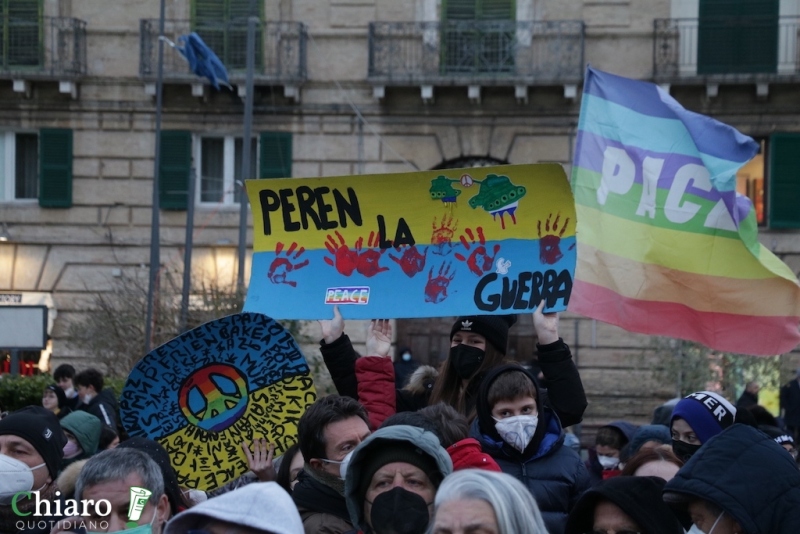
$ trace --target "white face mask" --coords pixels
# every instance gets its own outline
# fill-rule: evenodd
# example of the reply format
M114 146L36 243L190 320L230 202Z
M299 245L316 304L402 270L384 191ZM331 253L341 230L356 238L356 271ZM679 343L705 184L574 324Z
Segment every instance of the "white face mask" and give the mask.
M495 427L501 438L512 447L522 453L532 440L538 425L538 416L534 415L519 415L501 419L495 419L496 422Z
M721 519L725 512L723 511L722 511L715 521L711 528L706 534L711 534L714 532L715 528ZM699 527L698 530L700 530Z
M2 472L0 479L0 505L9 505L16 494L20 492L26 492L32 490L34 482L33 470L43 467L45 463L32 467L19 460L0 453L0 472Z
M598 461L603 468L604 469L612 469L616 468L619 464L619 458L609 456L599 455L597 457Z
M337 464L339 465L340 477L343 480L345 480L347 468L351 459L352 455L354 451L350 451L341 461L328 460L328 459L322 460L326 463Z
M91 393L86 393L85 395L80 398L81 402L85 404L89 404L91 401L96 395Z

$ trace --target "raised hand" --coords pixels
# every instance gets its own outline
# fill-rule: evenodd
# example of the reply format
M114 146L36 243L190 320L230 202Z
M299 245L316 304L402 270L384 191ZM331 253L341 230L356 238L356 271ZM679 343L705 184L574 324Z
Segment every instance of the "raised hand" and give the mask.
M318 320L322 330L322 336L325 343L328 344L337 340L344 333L344 321L342 316L339 311L338 306L335 305L333 309L334 315L332 320Z
M245 439L241 445L247 459L249 469L255 474L261 482L266 482L275 480L276 474L273 463L273 459L275 448L275 443L268 443L264 437L259 439L254 439L252 444L253 450L251 451Z
M386 319L373 319L370 324L366 342L366 354L369 356L377 356L388 357L391 349L392 328L390 320Z
M538 337L538 344L545 345L558 341L559 337L558 331L559 317L558 313L543 313L545 305L544 298L533 313L533 321L535 330Z

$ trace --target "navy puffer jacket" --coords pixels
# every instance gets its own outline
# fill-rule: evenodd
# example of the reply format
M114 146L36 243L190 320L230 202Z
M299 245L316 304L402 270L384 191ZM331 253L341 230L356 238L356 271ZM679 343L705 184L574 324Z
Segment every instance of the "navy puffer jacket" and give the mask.
M755 428L740 424L735 424L704 444L700 449L665 487L663 496L667 502L684 505L694 498L704 499L715 504L736 520L743 529L743 534L797 534L800 530L800 472L790 454L768 436Z
M564 446L562 428L558 417L547 406L543 406L537 389L537 401L539 420L537 431L529 447L522 454L512 448L501 439L494 426L487 400L488 387L500 375L507 372L523 372L536 384L535 378L520 366L511 364L497 368L490 372L482 383L476 408L478 416L471 426L470 435L479 441L484 452L488 453L498 464L503 472L512 475L523 483L530 490L540 509L549 533L560 534L564 532L568 514L582 493L589 488L589 475L579 455L569 447Z

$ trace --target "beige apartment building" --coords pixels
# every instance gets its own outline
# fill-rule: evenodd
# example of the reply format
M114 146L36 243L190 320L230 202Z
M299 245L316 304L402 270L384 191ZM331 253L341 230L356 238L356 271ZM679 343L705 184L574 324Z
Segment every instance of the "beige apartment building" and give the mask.
M738 190L754 199L764 244L798 272L800 263L800 0L258 0L255 4L258 18L251 174L261 177L313 177L508 163L556 162L571 167L585 65L663 85L686 107L731 124L761 142L762 152L739 173ZM67 340L67 324L84 313L96 291L113 291L118 278L148 271L154 156L159 0L0 0L0 239L0 305L47 307L49 341L41 363L87 365L93 360ZM196 30L227 65L233 88L218 91L190 72L178 50L165 45L161 177L161 261L165 269L182 271L187 205L194 204L193 273L228 285L236 278L239 210L236 184L241 175L246 19L250 0L168 0L164 33L170 41ZM645 422L657 404L674 395L676 385L655 379L651 369L659 361L649 338L566 313L561 328L578 362L590 402L585 423L590 428L615 417ZM446 354L450 320L397 320L397 344L410 346L418 360L435 363ZM510 353L519 360L531 359L534 344L530 316L516 325ZM186 194L192 167L198 178L194 199ZM38 366L40 351L28 351L22 357ZM363 324L347 325L362 340ZM790 369L799 353L787 356L785 368Z

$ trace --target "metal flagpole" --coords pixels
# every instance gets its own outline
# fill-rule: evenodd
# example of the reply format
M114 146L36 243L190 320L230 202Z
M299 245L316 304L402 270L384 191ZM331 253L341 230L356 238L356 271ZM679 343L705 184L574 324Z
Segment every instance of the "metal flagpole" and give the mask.
M158 284L160 265L160 215L159 192L159 169L160 165L162 105L164 40L165 20L165 0L160 0L160 9L156 93L155 149L153 181L150 256L150 261L147 308L145 331L145 353L149 352L152 347L154 304L158 291Z
M181 305L180 316L180 331L183 332L187 329L188 307L188 303L191 285L191 269L193 244L194 202L196 182L196 172L193 166L190 172L188 196L186 231L184 258L184 266Z
M242 292L244 288L244 279L247 231L248 207L248 199L244 185L244 179L253 178L250 174L251 146L251 136L254 94L253 83L255 60L255 27L259 20L254 14L255 0L250 0L250 5L247 28L246 79L246 86L244 120L244 133L242 159L242 188L240 192L240 210L238 256L237 289Z

